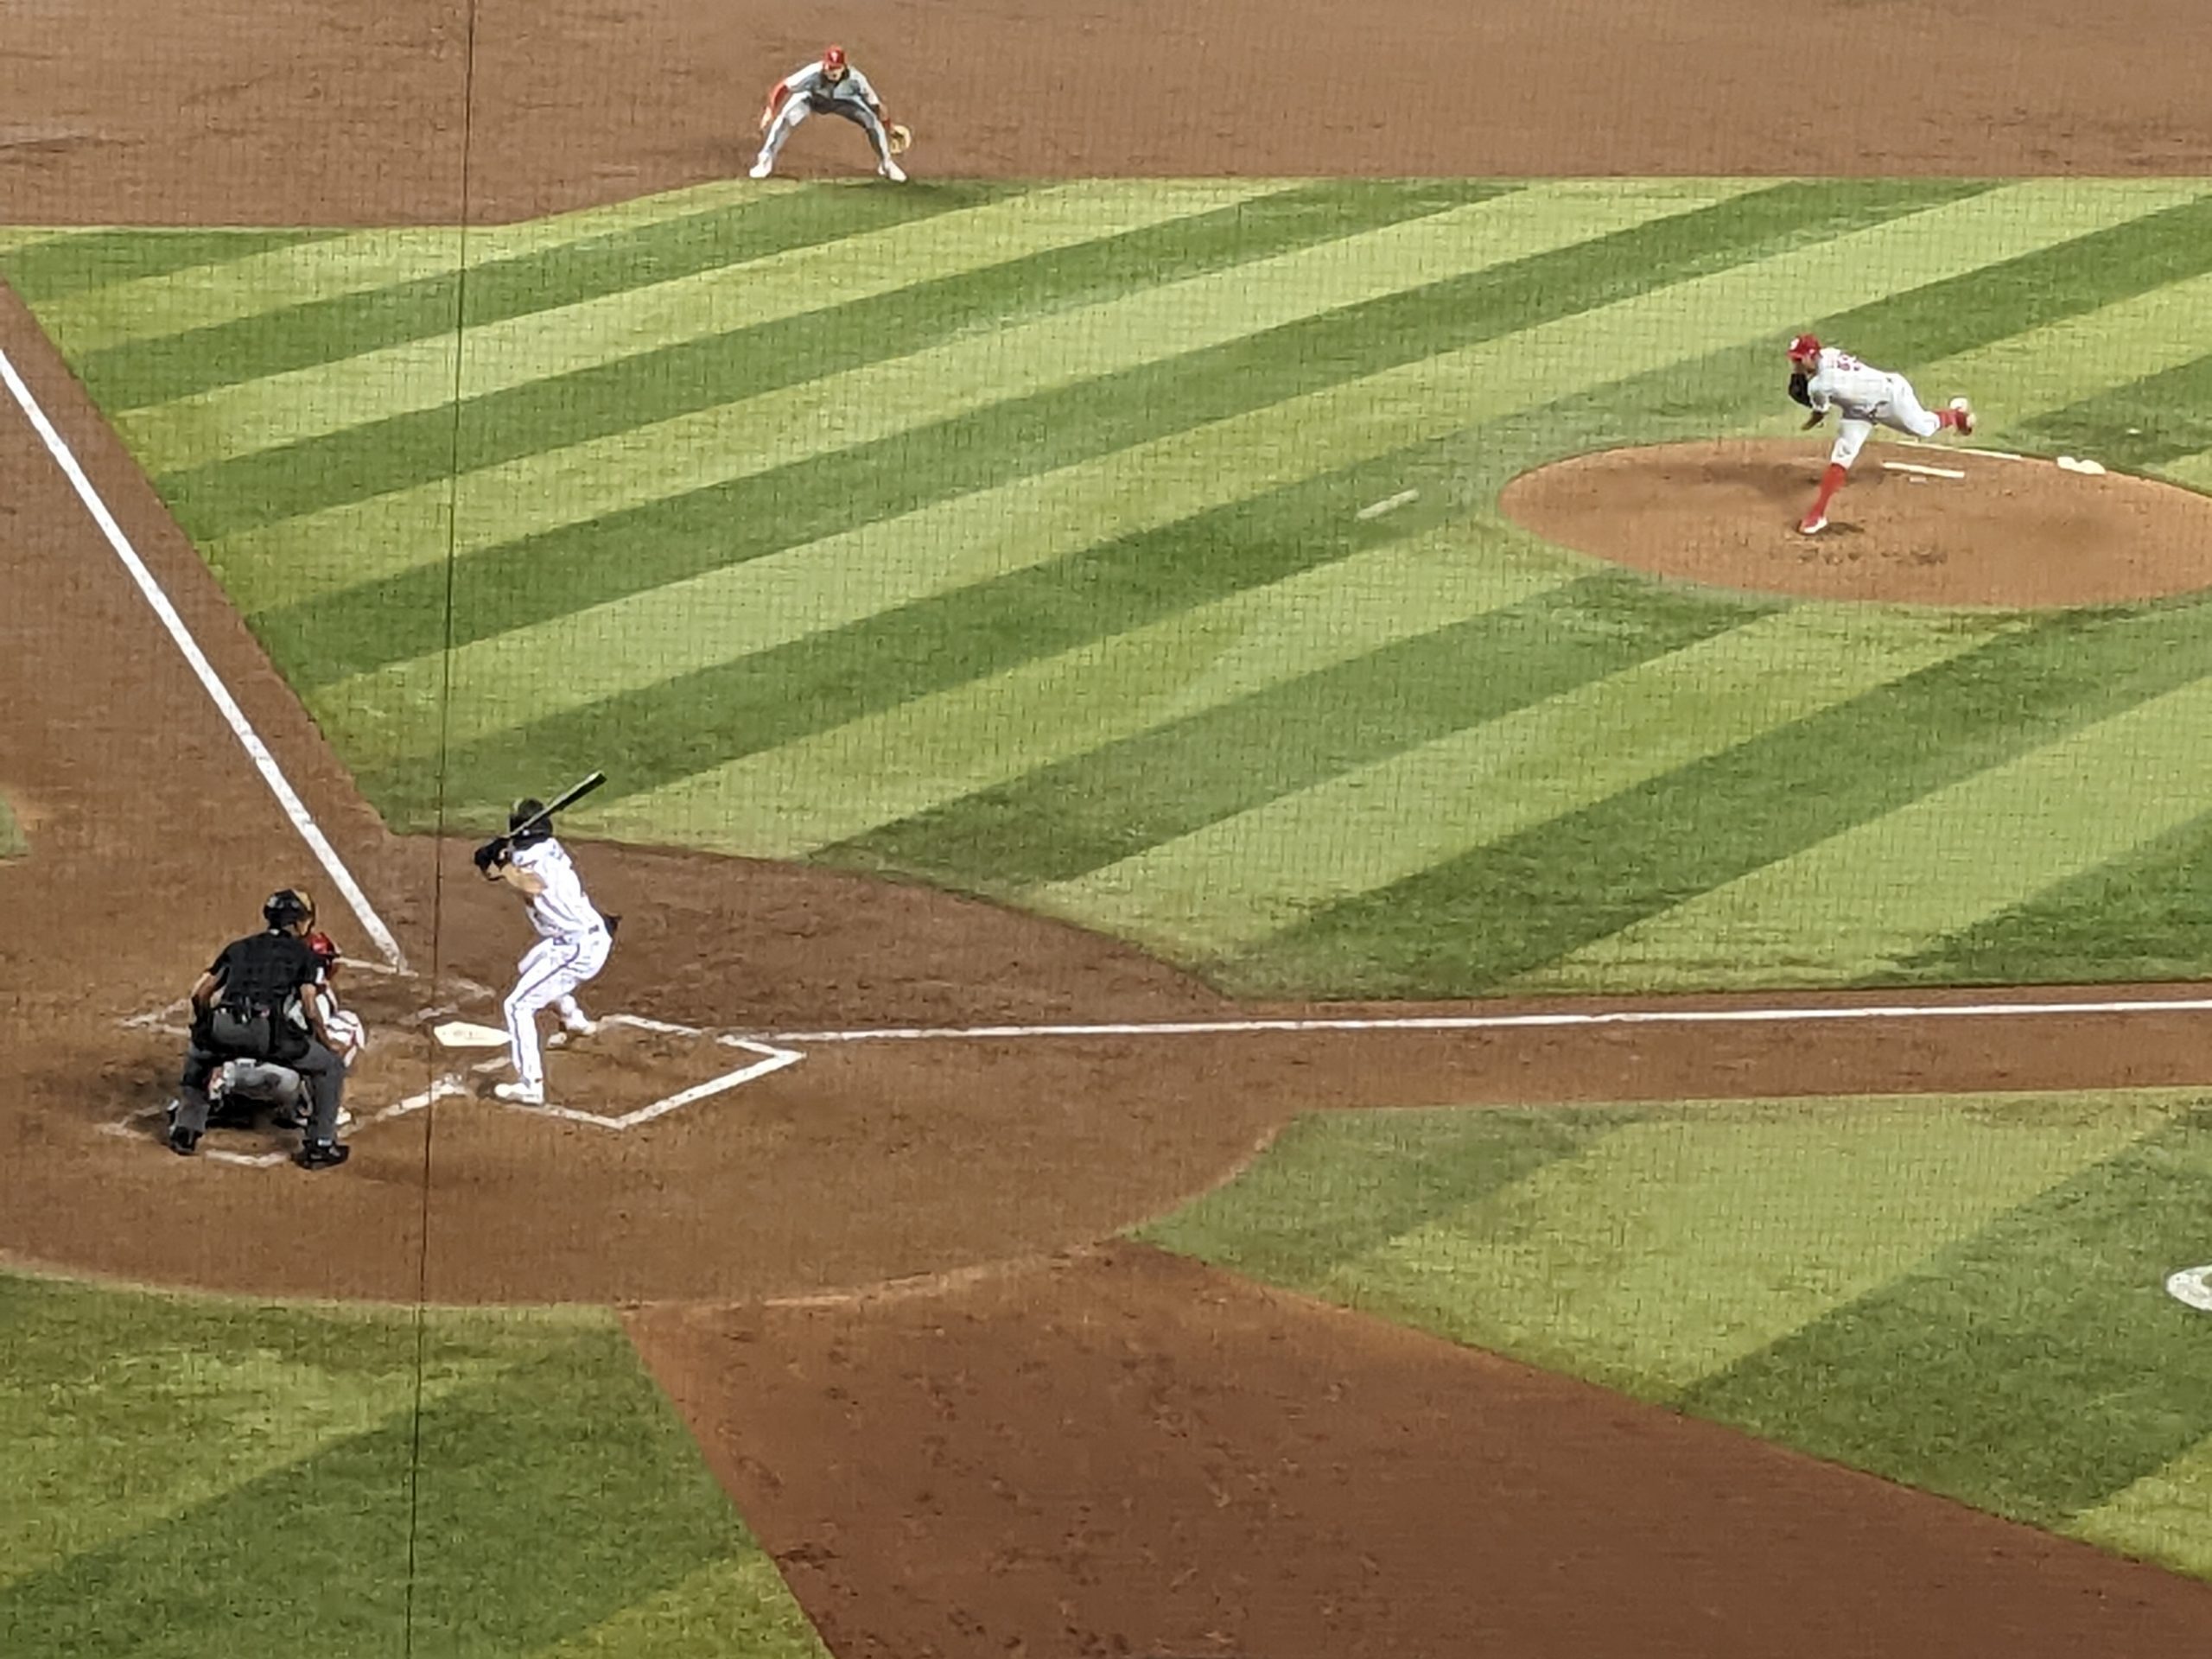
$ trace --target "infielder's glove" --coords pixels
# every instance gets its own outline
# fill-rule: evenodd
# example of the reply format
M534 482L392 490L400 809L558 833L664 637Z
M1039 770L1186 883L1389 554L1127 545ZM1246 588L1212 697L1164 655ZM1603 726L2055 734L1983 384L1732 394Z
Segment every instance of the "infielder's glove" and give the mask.
M903 154L912 146L912 134L908 127L900 124L891 124L887 126L886 132L889 149L893 156Z
M1793 372L1789 377L1787 391L1791 399L1799 404L1808 409L1811 407L1808 391L1808 378L1802 372Z
M478 848L473 855L474 863L480 873L487 878L494 878L498 870L509 861L511 849L505 837L496 837Z

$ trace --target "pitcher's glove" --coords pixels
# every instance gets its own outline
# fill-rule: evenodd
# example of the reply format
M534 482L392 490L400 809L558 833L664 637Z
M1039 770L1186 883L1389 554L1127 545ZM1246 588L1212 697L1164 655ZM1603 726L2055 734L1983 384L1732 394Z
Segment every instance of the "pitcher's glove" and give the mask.
M473 855L474 863L480 874L488 879L496 879L499 870L510 861L511 849L505 837L496 837L477 848Z
M888 124L886 129L888 148L893 156L903 154L911 147L912 137L911 129L902 124Z
M1791 399L1800 405L1808 409L1811 408L1808 391L1808 378L1802 372L1793 372L1789 378L1787 390Z

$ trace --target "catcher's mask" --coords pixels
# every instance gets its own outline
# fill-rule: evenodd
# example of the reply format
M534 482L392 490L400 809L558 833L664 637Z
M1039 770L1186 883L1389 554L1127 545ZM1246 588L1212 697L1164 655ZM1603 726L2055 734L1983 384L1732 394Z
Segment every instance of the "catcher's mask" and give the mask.
M327 972L337 969L342 959L340 951L334 940L326 933L315 930L306 936L306 943Z
M1816 359L1822 347L1817 338L1808 333L1795 337L1789 346L1788 353L1789 361L1795 364L1805 364Z
M834 81L842 79L848 67L845 52L841 46L831 45L824 52L823 65L825 79Z
M304 893L294 889L284 889L271 894L263 906L263 914L267 925L277 929L289 929L313 922L315 913L313 904Z
M550 838L553 833L550 819L544 817L544 803L533 798L524 798L514 803L509 816L509 834L512 844L517 847L527 847Z

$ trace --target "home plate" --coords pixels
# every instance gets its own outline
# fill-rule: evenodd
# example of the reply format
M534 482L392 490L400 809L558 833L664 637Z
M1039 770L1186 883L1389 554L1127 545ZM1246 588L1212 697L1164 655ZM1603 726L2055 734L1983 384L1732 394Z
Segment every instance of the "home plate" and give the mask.
M432 1036L440 1046L450 1048L486 1048L507 1046L507 1033L502 1029L466 1021L453 1020L442 1023L433 1028Z

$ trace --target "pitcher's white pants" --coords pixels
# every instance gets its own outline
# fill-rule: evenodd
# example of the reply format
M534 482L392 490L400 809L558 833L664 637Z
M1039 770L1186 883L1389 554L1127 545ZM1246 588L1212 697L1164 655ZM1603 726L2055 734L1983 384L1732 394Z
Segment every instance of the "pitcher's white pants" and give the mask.
M558 1003L564 1019L582 1017L574 993L602 969L611 949L611 938L603 927L582 933L540 939L519 961L518 982L504 1002L512 1059L518 1082L527 1087L543 1089L543 1064L536 1016L546 1007Z
M1877 424L1923 439L1933 437L1942 428L1942 419L1923 406L1910 382L1901 374L1891 374L1891 398L1870 412L1871 418L1846 418L1841 421L1831 452L1831 462L1847 468L1853 466Z

